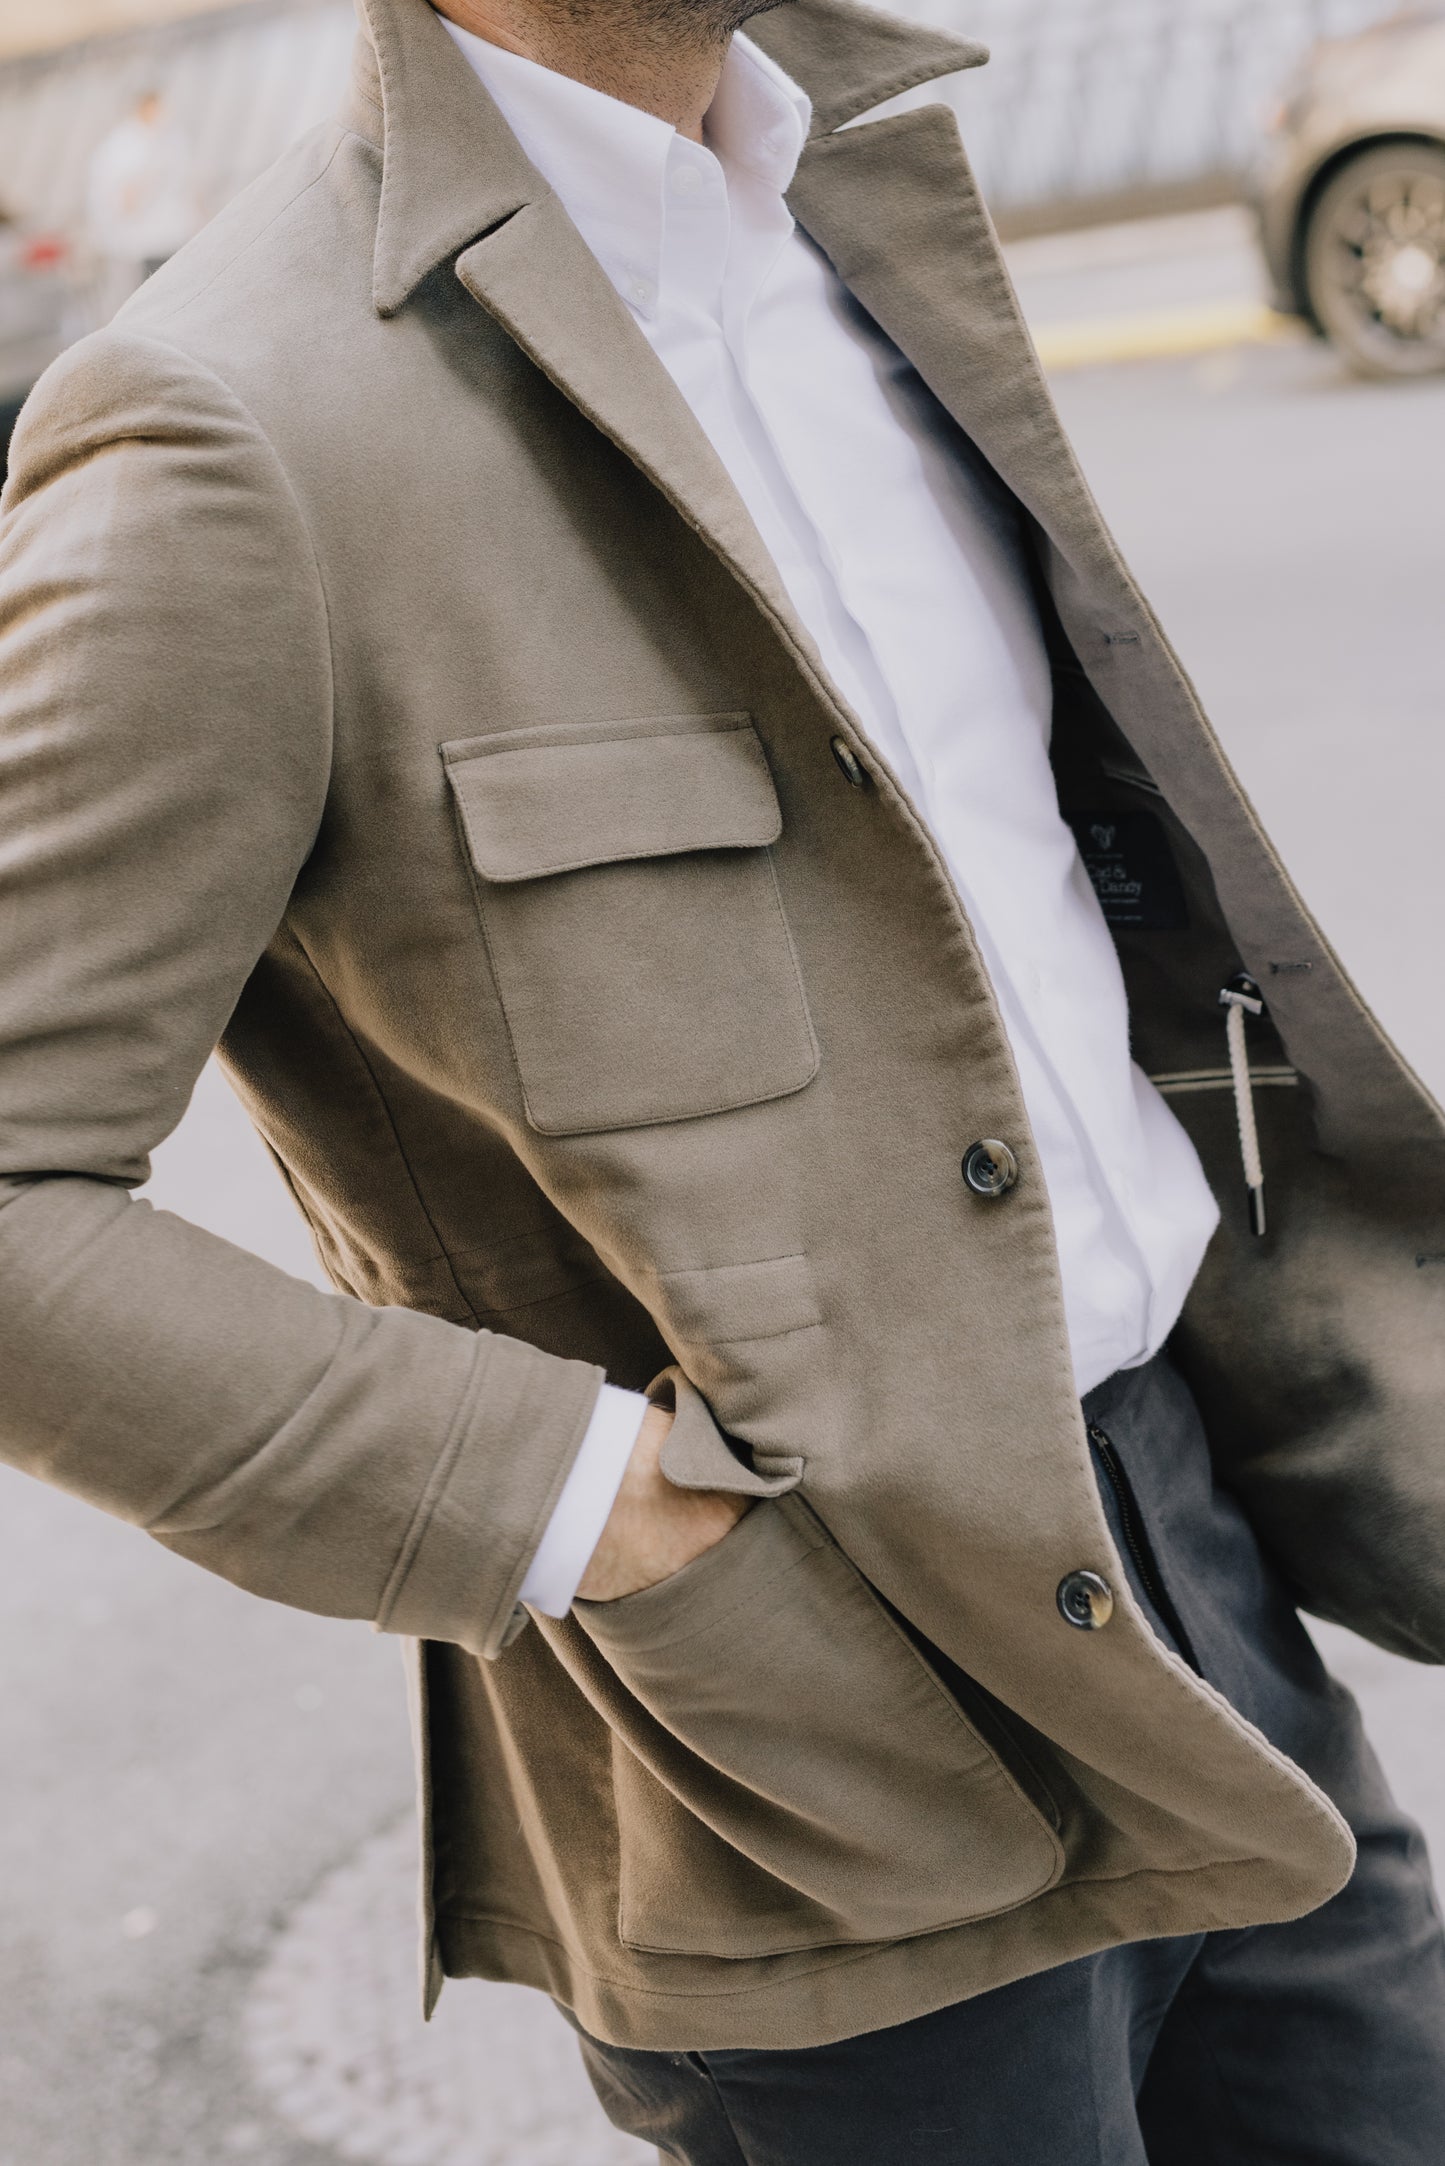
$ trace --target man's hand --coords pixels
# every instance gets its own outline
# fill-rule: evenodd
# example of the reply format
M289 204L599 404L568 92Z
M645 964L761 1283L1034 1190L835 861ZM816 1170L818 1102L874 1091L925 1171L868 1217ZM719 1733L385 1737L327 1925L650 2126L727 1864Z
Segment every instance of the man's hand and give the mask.
M660 1468L660 1455L674 1417L669 1410L654 1405L646 1415L613 1508L577 1593L582 1599L606 1602L639 1592L667 1578L720 1542L750 1507L751 1499L722 1492L683 1490L670 1483Z

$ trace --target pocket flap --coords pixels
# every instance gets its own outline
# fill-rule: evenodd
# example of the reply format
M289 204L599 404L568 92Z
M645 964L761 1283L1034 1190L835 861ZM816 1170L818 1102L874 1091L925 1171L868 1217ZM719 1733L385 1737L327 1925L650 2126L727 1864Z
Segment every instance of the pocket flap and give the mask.
M778 839L782 823L777 794L760 740L746 713L703 717L659 718L636 722L545 726L455 743L442 748L473 863L488 882L516 882L618 861L708 850L765 847Z

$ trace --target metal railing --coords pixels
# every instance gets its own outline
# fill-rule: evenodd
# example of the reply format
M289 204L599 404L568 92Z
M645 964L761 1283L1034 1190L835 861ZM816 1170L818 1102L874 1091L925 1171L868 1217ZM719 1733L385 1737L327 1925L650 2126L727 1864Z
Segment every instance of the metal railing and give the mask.
M1011 225L1068 223L1093 209L1161 206L1192 200L1224 200L1238 192L1259 148L1264 114L1294 67L1318 38L1355 32L1399 11L1398 0L902 0L909 15L983 39L993 51L989 68L961 81L953 94L982 183L998 213Z
M1397 11L1398 0L891 0L897 11L983 39L993 48L992 64L949 91L994 207L1011 222L1066 222L1093 207L1232 192L1252 158L1264 109L1299 56L1321 35L1350 32ZM350 0L251 0L192 21L85 42L67 51L0 65L0 201L28 219L63 228L77 220L89 150L144 83L158 82L198 146L210 208L221 203L336 101L354 28Z

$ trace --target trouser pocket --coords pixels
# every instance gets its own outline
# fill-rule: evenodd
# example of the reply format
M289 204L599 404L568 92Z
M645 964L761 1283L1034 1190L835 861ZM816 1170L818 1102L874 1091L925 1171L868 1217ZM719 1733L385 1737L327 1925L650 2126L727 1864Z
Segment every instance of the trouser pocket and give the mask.
M1198 1672L1200 1667L1165 1581L1128 1471L1111 1436L1098 1422L1090 1421L1087 1432L1103 1507L1134 1594L1157 1635Z

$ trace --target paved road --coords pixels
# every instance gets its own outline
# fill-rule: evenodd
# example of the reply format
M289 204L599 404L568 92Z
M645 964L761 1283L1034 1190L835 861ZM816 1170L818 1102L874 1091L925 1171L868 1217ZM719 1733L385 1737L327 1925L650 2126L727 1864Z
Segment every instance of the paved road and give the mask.
M626 2156L575 2101L533 2130L508 2121L504 2069L515 2060L550 2070L553 2042L528 1998L452 1989L430 2040L412 2031L404 1922L409 1771L396 1651L362 1631L253 1603L77 1505L0 1475L0 2166L203 2166L250 2155L270 2166L326 2166L341 2156L397 2166L601 2166ZM1329 355L1303 346L1068 376L1059 393L1101 497L1215 710L1227 744L1315 905L1374 999L1436 1088L1445 1090L1445 1013L1436 948L1445 900L1445 726L1436 649L1445 473L1445 385L1373 390L1343 381ZM305 1275L311 1259L273 1174L213 1076L157 1165L156 1197ZM1386 1760L1445 1858L1445 1674L1418 1672L1332 1632L1329 1651L1366 1700ZM1088 285L1064 256L1031 266L1029 298L1041 317L1073 314ZM1160 280L1125 250L1109 273L1109 308L1148 304ZM1226 286L1214 242L1200 248L1206 299ZM1167 303L1191 289L1170 255Z
M1049 332L1071 323L1121 322L1166 310L1265 302L1268 279L1254 238L1251 214L1241 206L1226 206L1210 212L1129 223L1058 235L1042 235L1014 243L1008 250L1011 270L1025 310L1036 332Z

